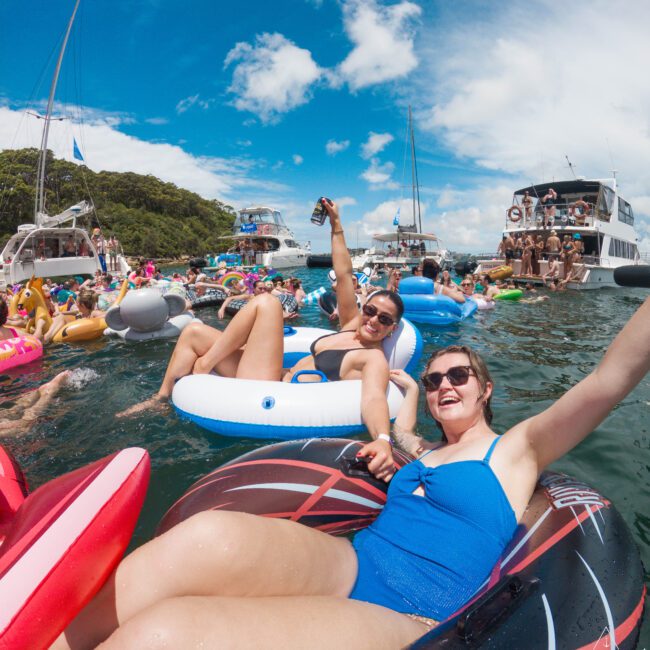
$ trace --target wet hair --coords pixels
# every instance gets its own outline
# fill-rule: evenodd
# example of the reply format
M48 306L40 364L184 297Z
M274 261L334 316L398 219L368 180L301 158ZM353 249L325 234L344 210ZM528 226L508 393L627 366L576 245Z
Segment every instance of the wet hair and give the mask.
M386 289L382 289L375 292L370 295L368 299L368 302L377 297L384 296L388 298L394 305L397 311L397 322L401 321L404 311L404 304L400 296L395 292Z
M4 299L0 296L0 327L4 326L8 318L8 312L9 314L8 306Z
M440 266L435 260L429 259L424 259L422 266L422 276L431 279L435 281L440 270Z
M430 356L425 365L425 375L432 363L437 359L447 354L460 353L467 355L470 366L474 372L481 389L478 401L482 399L487 389L487 384L493 382L487 366L481 356L471 348L465 345L451 345L447 347L437 350ZM483 415L488 425L491 424L493 417L491 406L491 395L485 401L483 408ZM442 432L442 440L446 442L447 439L443 429L441 423L434 419L427 402L425 400L425 412L432 417Z
M87 290L83 289L79 294L78 301L79 304L85 306L90 312L94 309L97 303L98 299L98 294L91 290Z

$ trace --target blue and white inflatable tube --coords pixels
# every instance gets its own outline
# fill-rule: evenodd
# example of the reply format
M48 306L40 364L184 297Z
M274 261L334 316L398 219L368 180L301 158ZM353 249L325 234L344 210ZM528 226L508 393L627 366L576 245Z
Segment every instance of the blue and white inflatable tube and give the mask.
M466 298L464 303L458 303L446 296L434 294L434 284L431 279L422 277L411 277L400 281L399 292L405 307L405 317L415 322L443 326L461 322L474 314L478 307L477 303L471 298Z
M172 402L179 415L210 431L229 436L288 440L304 438L338 437L363 433L365 429L361 415L361 380L310 383L251 380L227 378L210 374L186 376L177 382L172 393ZM391 369L401 368L413 373L421 355L423 345L421 335L415 326L403 318L394 335L384 341L384 351ZM311 343L319 337L333 332L319 328L301 328L285 327L283 366L289 367L308 354ZM396 385L389 383L387 398L391 420L395 418L403 400L403 395Z

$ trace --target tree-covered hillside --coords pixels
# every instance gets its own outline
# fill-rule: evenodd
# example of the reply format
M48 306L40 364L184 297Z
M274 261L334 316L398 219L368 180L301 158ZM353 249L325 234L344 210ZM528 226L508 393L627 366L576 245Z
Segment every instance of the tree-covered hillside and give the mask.
M46 207L48 214L54 215L84 199L93 201L96 211L87 227L101 226L105 235L115 234L128 255L161 258L179 257L184 254L202 254L226 249L229 242L218 238L230 234L235 215L231 207L214 200L205 200L198 195L153 177L131 173L103 172L95 173L84 166L56 159L49 150L46 171ZM0 151L0 249L21 223L33 223L34 213L35 182L38 156L37 149Z

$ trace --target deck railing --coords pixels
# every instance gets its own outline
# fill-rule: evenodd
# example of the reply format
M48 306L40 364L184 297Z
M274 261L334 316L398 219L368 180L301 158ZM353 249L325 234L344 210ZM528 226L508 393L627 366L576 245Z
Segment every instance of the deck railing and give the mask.
M576 202L564 203L555 203L549 206L540 202L536 205L526 209L523 205L515 204L506 211L507 226L540 227L546 225L550 227L559 226L574 226L593 227L596 220L595 211L595 206L587 202L587 208L582 204L576 206ZM522 218L512 221L517 215L517 211L513 208L518 208Z

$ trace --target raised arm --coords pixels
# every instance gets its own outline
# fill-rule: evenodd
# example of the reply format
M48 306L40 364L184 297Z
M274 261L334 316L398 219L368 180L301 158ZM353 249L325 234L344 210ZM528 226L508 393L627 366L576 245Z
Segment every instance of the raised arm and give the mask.
M331 246L333 267L336 275L336 290L339 319L342 330L356 326L356 321L360 316L356 301L356 297L352 277L352 262L346 244L337 204L322 200L330 218L331 230Z
M573 387L548 409L514 427L505 435L522 436L532 452L540 471L572 449L591 433L609 414L612 409L640 382L650 369L650 299L648 297L614 340L600 363L591 374Z
M422 454L424 450L433 446L425 441L417 432L417 413L419 390L417 382L407 373L403 370L390 370L390 379L404 391L404 399L393 424L392 439L395 445L410 455L417 457Z

